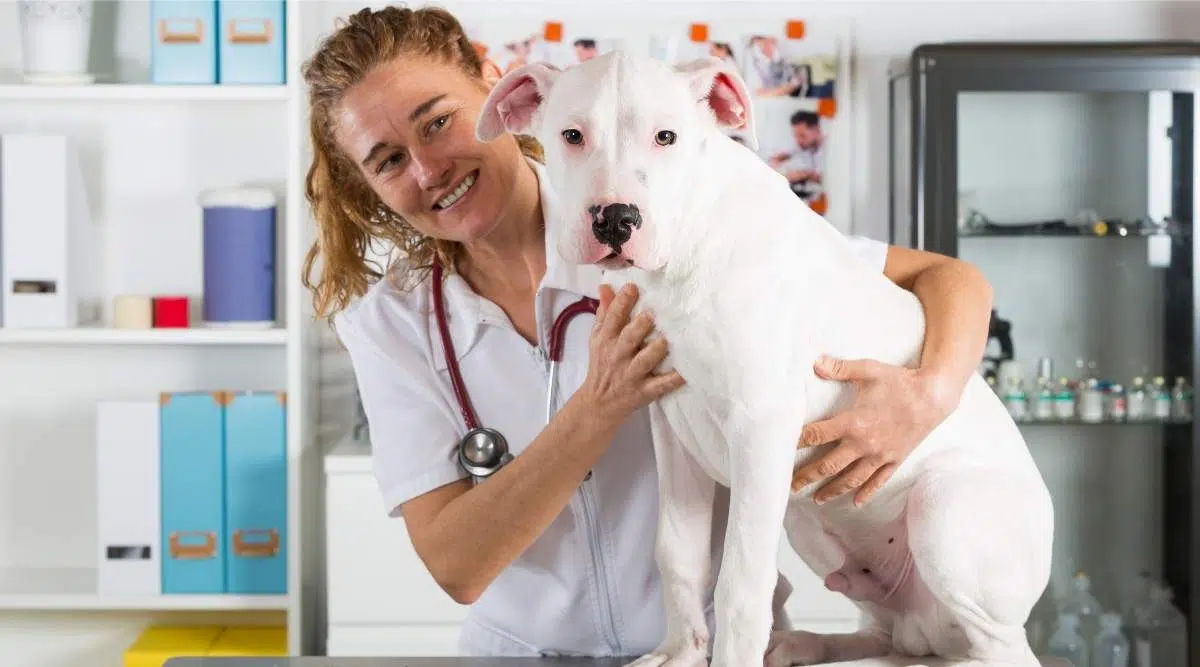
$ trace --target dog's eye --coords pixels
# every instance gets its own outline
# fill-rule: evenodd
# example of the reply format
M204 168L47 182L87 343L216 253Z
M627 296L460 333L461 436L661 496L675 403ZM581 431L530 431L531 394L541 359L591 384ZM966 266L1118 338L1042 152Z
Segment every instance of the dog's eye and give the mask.
M676 135L674 132L667 130L660 130L655 137L656 143L661 146L666 146L675 143Z
M562 135L568 144L577 145L583 142L583 133L576 129L563 130Z

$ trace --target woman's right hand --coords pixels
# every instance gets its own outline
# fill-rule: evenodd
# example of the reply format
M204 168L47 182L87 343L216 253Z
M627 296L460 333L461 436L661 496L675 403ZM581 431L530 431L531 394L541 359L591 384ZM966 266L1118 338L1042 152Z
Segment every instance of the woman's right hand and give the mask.
M638 297L636 286L628 284L616 295L609 285L600 285L599 304L589 342L589 369L580 391L594 410L609 424L619 424L633 412L685 384L682 376L674 370L660 374L653 372L668 354L667 341L659 336L647 342L646 338L655 330L652 313L643 312L631 319L631 313Z

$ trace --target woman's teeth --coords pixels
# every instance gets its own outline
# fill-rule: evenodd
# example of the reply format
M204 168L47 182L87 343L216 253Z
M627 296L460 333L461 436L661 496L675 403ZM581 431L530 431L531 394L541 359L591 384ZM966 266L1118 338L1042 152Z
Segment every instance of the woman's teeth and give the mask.
M473 185L475 181L475 175L472 173L450 194L437 202L437 206L441 209L447 208L453 204L467 192Z

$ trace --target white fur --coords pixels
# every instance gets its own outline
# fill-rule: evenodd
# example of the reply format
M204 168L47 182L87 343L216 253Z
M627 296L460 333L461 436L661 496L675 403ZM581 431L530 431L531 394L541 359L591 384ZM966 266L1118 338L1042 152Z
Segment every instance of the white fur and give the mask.
M546 222L567 261L596 263L606 252L591 234L590 206L613 202L636 204L643 220L623 246L607 277L614 283L633 282L640 288L639 308L653 310L658 331L671 342L669 362L688 384L650 407L661 497L657 555L666 594L667 636L658 648L634 665L704 666L709 637L701 602L713 576L708 559L714 485L730 487L730 509L721 570L716 574L713 667L771 666L861 660L874 665L885 654L940 657L944 664L1037 665L1022 626L1048 581L1053 533L1052 501L1021 435L996 396L978 376L972 378L956 411L915 449L865 508L855 509L849 494L818 507L811 499L812 487L791 494L792 466L825 453L823 448L796 449L802 427L850 406L853 388L816 378L812 369L818 353L916 366L925 332L919 300L858 259L847 239L794 195L783 179L750 150L725 136L723 129L740 125L753 138L749 97L738 75L712 59L677 67L615 52L563 71L535 64L508 74L486 101L477 134L486 141L505 131L534 134L546 147L548 174L560 208ZM873 624L858 634L822 636L799 631L772 632L772 598L777 579L777 546L783 533L801 558L827 582L842 581ZM563 132L579 129L585 141L572 145ZM664 129L677 133L675 143L658 145Z

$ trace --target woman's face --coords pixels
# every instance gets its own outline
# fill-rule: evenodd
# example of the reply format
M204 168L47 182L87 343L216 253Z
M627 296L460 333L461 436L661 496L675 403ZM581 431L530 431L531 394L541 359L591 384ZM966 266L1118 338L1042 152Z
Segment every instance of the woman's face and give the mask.
M487 235L502 218L516 184L518 169L525 167L515 140L507 135L485 144L474 138L476 118L496 75L490 74L486 83L471 79L454 66L438 62L401 58L372 72L348 91L334 119L336 140L384 204L403 217L421 234L467 243Z

